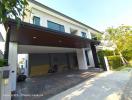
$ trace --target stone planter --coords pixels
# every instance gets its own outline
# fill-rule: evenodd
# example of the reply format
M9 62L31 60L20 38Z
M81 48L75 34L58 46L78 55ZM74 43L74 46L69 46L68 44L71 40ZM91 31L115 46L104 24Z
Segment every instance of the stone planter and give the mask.
M9 76L10 78L10 67L8 66L3 66L5 67L0 67L0 100L11 100L11 91L10 80Z

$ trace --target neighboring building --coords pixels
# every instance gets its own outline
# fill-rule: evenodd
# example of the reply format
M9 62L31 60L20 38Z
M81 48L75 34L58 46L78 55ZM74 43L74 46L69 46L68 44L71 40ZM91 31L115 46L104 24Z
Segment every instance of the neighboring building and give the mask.
M3 54L1 50L0 51L0 59L3 59Z
M24 61L25 65L25 67L28 71L28 76L34 76L43 75L47 74L49 70L53 68L55 66L59 67L58 68L57 72L61 72L67 70L86 70L91 67L99 68L97 56L96 51L96 47L99 43L98 41L94 40L92 40L91 34L102 34L102 33L95 29L80 22L65 15L46 6L34 0L29 0L29 6L30 12L27 12L27 16L23 19L23 21L20 26L19 30L17 30L15 21L12 20L8 22L10 28L9 32L10 36L10 40L9 51L8 61L12 69L12 75L11 73L12 80L16 79L17 61L18 54L26 54L26 61ZM16 85L15 81L13 81L12 84L12 90L16 90Z
M3 41L3 37L1 33L0 31L0 46ZM4 58L3 57L3 53L0 48L0 59Z
M4 49L4 44L5 34L4 36L5 32L4 28L2 24L0 24L0 59L4 58L3 57Z
M108 33L104 33L100 36L102 36L100 42L101 43L97 46L96 47L97 51L104 50L108 50L112 51L116 49L116 46L112 41L104 39L106 38Z

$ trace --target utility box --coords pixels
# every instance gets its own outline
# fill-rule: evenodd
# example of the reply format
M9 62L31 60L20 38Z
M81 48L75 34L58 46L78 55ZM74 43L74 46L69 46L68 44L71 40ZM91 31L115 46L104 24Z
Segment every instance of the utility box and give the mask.
M1 78L5 79L9 79L10 70L4 70L3 73L3 77Z

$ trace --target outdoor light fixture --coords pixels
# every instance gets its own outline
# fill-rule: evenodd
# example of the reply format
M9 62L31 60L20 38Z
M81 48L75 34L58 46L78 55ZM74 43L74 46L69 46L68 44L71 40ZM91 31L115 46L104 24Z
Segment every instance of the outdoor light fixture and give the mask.
M33 37L33 39L36 39L38 37Z
M63 41L60 40L57 42L61 43Z

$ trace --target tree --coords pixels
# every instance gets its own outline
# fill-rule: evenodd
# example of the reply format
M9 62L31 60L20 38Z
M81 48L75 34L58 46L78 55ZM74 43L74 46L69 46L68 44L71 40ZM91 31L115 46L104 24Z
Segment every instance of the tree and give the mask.
M27 10L26 7L27 5L28 7L28 3L27 0L0 0L0 24L3 24L5 27L7 33L6 36L5 46L4 59L7 60L8 60L8 56L9 48L10 35L8 31L9 31L10 27L6 26L6 21L7 23L8 19L12 18L16 20L17 24L17 26L19 26L22 18L26 15L25 11Z
M115 45L116 49L117 50L124 65L127 64L127 60L124 58L122 52L127 50L132 51L132 26L126 26L122 25L116 28L111 27L106 30L107 35L105 35L105 39L108 41L112 42L113 45Z
M0 23L4 24L9 18L14 18L18 23L21 19L21 18L25 16L26 14L25 13L26 7L28 4L27 0L0 0Z

